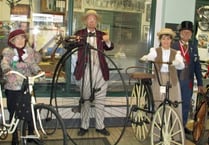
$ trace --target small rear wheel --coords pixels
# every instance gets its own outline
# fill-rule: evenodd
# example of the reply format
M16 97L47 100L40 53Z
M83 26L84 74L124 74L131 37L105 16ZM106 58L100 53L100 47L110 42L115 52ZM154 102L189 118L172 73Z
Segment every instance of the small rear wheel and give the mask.
M133 130L136 138L140 141L144 141L149 136L151 125L152 117L152 113L154 106L151 88L150 79L143 79L139 81L141 82L135 83L135 84L132 90L132 94L130 100L131 111L130 118Z

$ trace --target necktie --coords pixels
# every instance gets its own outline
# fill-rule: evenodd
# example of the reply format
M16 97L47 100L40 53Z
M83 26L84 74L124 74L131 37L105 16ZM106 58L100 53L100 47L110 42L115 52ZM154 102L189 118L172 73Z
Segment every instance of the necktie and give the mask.
M95 37L96 36L95 32L89 32L88 35L88 37Z

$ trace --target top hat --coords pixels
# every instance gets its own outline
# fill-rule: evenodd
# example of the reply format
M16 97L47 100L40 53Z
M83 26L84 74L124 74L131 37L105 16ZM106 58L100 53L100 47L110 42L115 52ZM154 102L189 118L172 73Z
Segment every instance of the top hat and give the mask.
M190 21L183 21L181 24L179 31L184 30L189 30L193 32L193 23Z
M176 34L172 29L168 28L163 28L160 30L161 31L157 33L157 35L158 37L164 34L167 34L172 36L173 39L176 35Z
M98 16L98 13L94 10L90 10L86 11L87 12L83 15L82 19L83 21L87 21L86 20L89 15L94 15L97 19L97 21L101 21L101 18L99 14Z

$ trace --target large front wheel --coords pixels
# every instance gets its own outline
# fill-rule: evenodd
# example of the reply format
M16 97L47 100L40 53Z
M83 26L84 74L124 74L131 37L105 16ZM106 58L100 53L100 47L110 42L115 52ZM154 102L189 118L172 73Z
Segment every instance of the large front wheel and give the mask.
M179 116L175 110L171 106L167 105L163 106L162 104L157 110L153 118L151 129L151 145L185 145L185 138L183 126Z
M97 49L90 48L81 54L81 58L88 58L83 66L81 65L80 71L83 71L83 74L80 80L77 80L75 76L75 70L77 62L78 48L64 54L57 65L54 73L52 85L52 89L51 104L55 106L57 110L64 120L68 135L71 140L74 144L83 144L96 145L100 143L94 141L97 138L104 138L106 142L109 142L109 144L114 145L118 144L124 133L127 124L128 116L128 96L124 79L123 78L124 73L123 68L118 68L117 66L111 58L101 51ZM59 91L59 85L63 72L67 70L64 68L67 61L71 61L71 68L72 70L65 74L69 75L68 90L66 90L68 96L64 97L61 97ZM108 65L109 71L109 79L104 81L103 76L101 72L100 65L95 61L91 60L91 55L95 53L95 50L99 57L103 56ZM101 133L101 129L105 128L110 133ZM81 127L86 129L84 133L80 133Z

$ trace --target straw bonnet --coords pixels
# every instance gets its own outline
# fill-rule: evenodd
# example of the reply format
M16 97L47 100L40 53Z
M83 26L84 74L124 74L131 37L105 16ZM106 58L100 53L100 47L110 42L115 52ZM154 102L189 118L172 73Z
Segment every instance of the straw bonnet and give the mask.
M158 38L159 37L164 34L168 34L172 36L173 39L176 35L176 34L172 29L168 28L163 28L160 30L161 31L157 33Z
M89 15L94 15L97 19L98 22L99 20L100 22L101 18L95 10L90 10L86 11L87 12L83 15L82 19L83 21L87 21L86 20Z
M190 21L183 21L180 26L180 27L179 31L184 30L191 30L189 31L193 32L193 23Z

